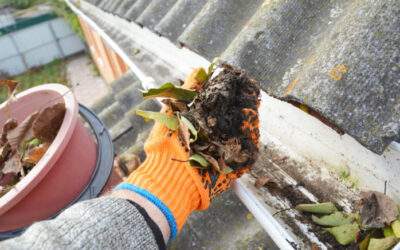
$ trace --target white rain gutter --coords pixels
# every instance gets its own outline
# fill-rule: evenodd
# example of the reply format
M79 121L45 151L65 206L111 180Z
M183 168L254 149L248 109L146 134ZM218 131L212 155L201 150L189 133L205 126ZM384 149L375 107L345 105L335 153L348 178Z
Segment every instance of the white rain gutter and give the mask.
M296 249L289 242L296 242L293 238L287 231L273 216L265 207L254 195L251 190L247 189L245 184L240 179L236 181L233 187L236 194L254 216L261 225L271 237L275 243L280 249L294 250ZM145 87L150 85L151 86L154 81L152 77L145 75L126 54L117 43L114 42L99 26L68 0L65 0L69 7L93 29L97 32L112 49L122 58L132 71L142 82ZM184 51L186 58L193 58L193 64L183 69L188 74L191 72L187 69L198 67L207 67L210 63L209 61L190 51ZM170 44L174 47L173 51L177 48L171 42ZM170 56L177 58L175 54ZM171 51L170 49L163 51ZM141 29L138 25L138 29ZM180 50L186 50L185 48Z
M167 39L158 36L146 28L142 28L136 24L132 22L127 26L127 21L96 9L96 7L91 7L105 16L116 19L115 22L120 22L120 26L129 30L135 37L135 41L141 44L145 44L147 49L174 66L176 70L186 75L190 73L193 68L200 67L207 67L211 63L199 55L185 48L178 48ZM245 176L235 182L233 188L235 192L240 199L246 206L280 249L296 249L292 243L296 244L295 236L290 233L273 215L264 202L258 198L254 191L249 187L245 180ZM369 162L373 162L377 166L382 165L386 172L391 170L398 171L387 167L371 153L361 147L352 139L345 137L336 145L334 143L336 133L330 134L330 129L323 125L319 128L315 123L314 118L297 110L296 109L294 114L292 110L282 111L288 117L295 116L294 120L306 117L305 121L311 123L310 127L314 126L317 131L311 130L317 133L317 137L326 138L327 142L333 144L333 147L339 148L336 154L332 154L331 158L323 159L328 161L337 160L344 160L336 156L344 154L339 150L342 144L350 151L349 157L353 162L349 161L356 169L358 162L354 163L353 156L356 155L359 162L363 166ZM142 81L143 87L149 87L153 86L154 81L152 77L147 75L141 70L136 65L114 40L107 35L99 26L68 0L65 0L69 7L106 41L109 46L122 58L132 71ZM279 140L283 139L277 130L285 130L289 131L298 129L295 127L281 127L275 120L271 120L269 127L277 127L271 130L261 123L261 140L264 144L271 134ZM290 142L283 140L282 143L297 142L297 144L289 145L297 148L302 148L308 142L310 145L321 142L312 138L302 139L309 135L301 131L296 136L293 132L289 138ZM393 142L389 148L394 151L395 156L390 155L389 161L400 155L400 144ZM309 151L301 151L302 155L316 154L325 156L325 151L311 148ZM273 106L276 101L272 100L264 91L262 102L267 102ZM271 111L265 109L259 111L262 118L269 119ZM369 179L370 173L366 171L363 177L366 183L376 181L376 179ZM362 175L364 170L362 168L360 172L356 172L357 175ZM393 249L400 250L400 243ZM89 6L91 5L83 1L79 3ZM268 133L263 133L263 130L268 130ZM363 151L359 153L355 153L352 151ZM396 172L396 177L400 172ZM359 160L365 158L365 161Z

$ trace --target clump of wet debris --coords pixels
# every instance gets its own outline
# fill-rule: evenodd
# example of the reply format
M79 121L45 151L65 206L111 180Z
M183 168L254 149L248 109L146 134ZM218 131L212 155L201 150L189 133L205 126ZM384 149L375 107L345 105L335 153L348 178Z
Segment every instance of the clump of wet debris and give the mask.
M196 69L188 78L192 83L189 89L178 87L170 83L166 83L159 88L143 91L144 99L150 98L163 97L163 101L169 108L167 113L161 113L138 110L135 112L146 119L152 119L165 124L172 132L177 130L182 145L190 154L189 161L193 167L225 173L229 173L252 165L257 160L259 131L258 110L260 90L259 84L248 76L244 71L225 64L219 66L212 64L208 70L202 69Z
M27 116L23 121L19 122L11 116L11 112L7 112L7 104L13 99L17 82L1 80L0 85L8 87L9 91L9 97L6 102L5 110L8 114L9 118L3 125L1 130L0 147L0 198L8 192L36 166L46 152L56 136L64 119L66 109L64 103L57 103L51 106L42 109Z
M392 249L396 244L400 242L400 206L392 199L388 196L380 192L374 191L362 191L351 213L342 211L341 207L331 202L313 203L294 187L290 185L282 187L275 179L267 175L254 175L256 179L254 184L257 189L265 188L272 193L279 193L279 195L286 198L290 201L291 207L285 209L277 212L278 213L289 210L295 209L303 214L302 218L299 218L302 222L310 224L313 233L317 235L319 239L332 249L348 249L371 250ZM310 249L320 249L318 245L313 244Z

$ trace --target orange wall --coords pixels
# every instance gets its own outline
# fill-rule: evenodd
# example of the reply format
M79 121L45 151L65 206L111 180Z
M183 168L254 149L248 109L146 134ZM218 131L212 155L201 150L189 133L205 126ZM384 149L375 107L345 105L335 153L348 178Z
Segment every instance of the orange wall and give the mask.
M110 83L118 79L128 70L128 66L124 63L123 59L110 48L104 41L84 20L80 18L79 20L85 37L90 50L91 55L100 73L107 83Z

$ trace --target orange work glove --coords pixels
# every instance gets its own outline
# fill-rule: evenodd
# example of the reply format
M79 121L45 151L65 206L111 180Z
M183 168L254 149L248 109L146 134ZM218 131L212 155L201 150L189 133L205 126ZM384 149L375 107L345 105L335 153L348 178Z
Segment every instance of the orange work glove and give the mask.
M191 212L195 210L203 210L208 208L210 203L210 199L229 188L232 182L248 170L250 166L227 174L220 173L210 170L200 170L191 166L188 160L190 156L184 142L180 141L177 131L171 131L165 126L156 122L145 144L146 159L125 181L125 183L120 184L116 189L127 189L138 193L151 201L163 212L167 219L171 230L171 238L175 237L177 233L183 226ZM258 115L257 111L249 110L244 113L248 117L242 126L249 131L248 135L258 144ZM194 72L185 80L184 88L193 89L198 89L197 83L193 76ZM171 113L171 111L164 107L162 112ZM257 131L253 134L253 130Z

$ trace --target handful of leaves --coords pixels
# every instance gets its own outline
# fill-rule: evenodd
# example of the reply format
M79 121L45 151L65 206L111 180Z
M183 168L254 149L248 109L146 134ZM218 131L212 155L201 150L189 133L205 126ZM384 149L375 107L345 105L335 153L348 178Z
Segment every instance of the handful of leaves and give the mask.
M400 220L398 207L396 203L384 194L377 192L369 191L371 192L362 192L359 204L359 212L349 213L340 212L333 203L329 202L324 203L304 204L297 205L296 209L303 212L312 213L311 218L313 222L325 228L326 231L332 235L339 244L344 245L348 245L352 243L357 243L360 250L380 250L391 249L394 245L400 241Z
M64 103L58 103L31 114L19 123L8 114L10 117L3 125L1 132L0 143L0 198L13 188L12 187L31 171L44 155L57 134L64 118L66 109ZM13 96L15 91L16 83L12 81L0 81L0 85L6 85L9 90L9 98L7 101L7 105Z
M260 91L258 83L247 76L245 72L225 64L216 70L216 65L212 64L207 71L202 68L196 69L189 78L191 89L187 89L168 83L163 84L160 88L143 91L143 98L165 98L161 101L168 106L169 113L162 113L137 110L135 113L147 119L152 119L163 124L172 131L177 131L182 145L190 154L189 162L194 167L226 174L250 166L255 162L258 152L258 108Z

